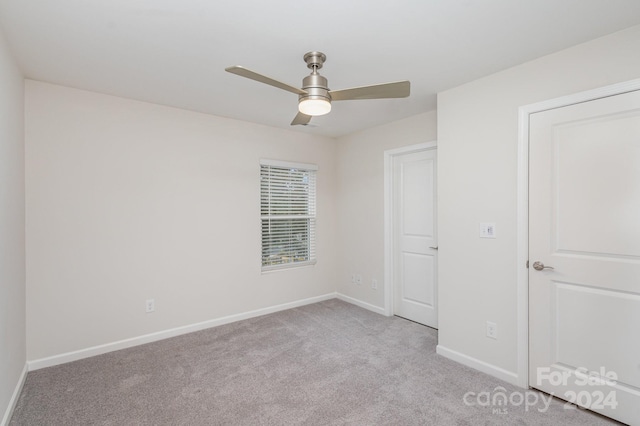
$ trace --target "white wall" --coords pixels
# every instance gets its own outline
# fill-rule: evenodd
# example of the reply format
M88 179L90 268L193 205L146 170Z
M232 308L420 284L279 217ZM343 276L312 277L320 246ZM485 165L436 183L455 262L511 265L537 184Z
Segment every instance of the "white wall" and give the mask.
M539 59L444 92L438 95L439 227L439 278L440 290L439 343L441 347L477 362L488 364L494 371L510 373L515 382L517 373L516 290L516 203L518 107L525 105L640 77L640 25ZM478 222L496 222L497 239L478 239ZM485 323L488 319L497 323L498 340L485 338Z
M12 58L4 38L0 31L0 267L0 424L9 413L12 396L20 382L26 359L25 326L25 279L24 164L24 89L23 77Z
M334 139L310 135L26 80L27 301L27 357L31 361L164 330L335 292L336 248L335 170L337 147ZM259 167L260 157L318 164L317 262L316 266L260 274ZM144 310L146 298L155 298L156 312L147 315Z
M384 305L384 151L387 150L436 140L436 112L433 111L369 129L338 139L338 227L340 236L337 287L339 293L382 310ZM362 286L350 283L352 273L361 274L363 278ZM372 290L371 281L374 277L378 282L378 290Z

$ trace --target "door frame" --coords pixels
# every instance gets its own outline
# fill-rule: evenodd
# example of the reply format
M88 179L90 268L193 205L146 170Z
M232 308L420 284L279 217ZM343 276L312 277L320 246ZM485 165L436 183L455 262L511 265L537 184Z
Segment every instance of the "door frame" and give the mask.
M640 90L640 78L629 81L615 84L519 107L517 166L517 384L525 389L529 387L529 358L528 329L529 325L528 270L527 263L529 259L529 166L529 120L531 114L581 103L634 91Z
M393 211L393 160L395 156L406 154L430 150L437 149L437 140L384 151L384 312L386 316L393 316L393 297L394 257L394 250L393 243L394 239L393 226L394 222Z

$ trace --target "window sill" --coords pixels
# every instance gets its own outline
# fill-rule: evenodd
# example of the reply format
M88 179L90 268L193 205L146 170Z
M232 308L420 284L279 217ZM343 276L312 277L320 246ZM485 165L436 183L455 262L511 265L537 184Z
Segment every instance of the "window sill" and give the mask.
M277 265L265 267L262 267L261 273L263 274L282 271L293 269L297 269L315 266L318 260L313 260L315 261L302 262L290 263L281 265Z

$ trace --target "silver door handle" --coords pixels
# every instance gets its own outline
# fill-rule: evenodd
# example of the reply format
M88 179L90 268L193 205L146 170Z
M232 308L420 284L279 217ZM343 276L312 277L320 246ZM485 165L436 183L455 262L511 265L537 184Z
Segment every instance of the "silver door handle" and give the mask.
M428 248L433 249L438 250L438 246L434 247L430 247Z
M554 268L550 266L546 266L541 262L537 261L533 263L533 268L538 271L541 271L545 269L549 269L554 270Z

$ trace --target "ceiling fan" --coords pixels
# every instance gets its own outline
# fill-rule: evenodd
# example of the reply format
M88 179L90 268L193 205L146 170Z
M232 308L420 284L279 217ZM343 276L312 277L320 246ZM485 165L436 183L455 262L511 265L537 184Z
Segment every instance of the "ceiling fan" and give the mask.
M298 107L299 111L290 125L307 125L313 116L319 116L331 112L331 101L370 99L397 98L409 97L410 91L410 81L402 81L366 86L337 90L329 90L327 79L317 72L323 65L326 60L326 55L321 52L313 51L305 54L304 59L308 68L312 70L311 74L304 78L300 89L255 72L239 65L226 68L225 71L285 90L298 95L299 99Z

